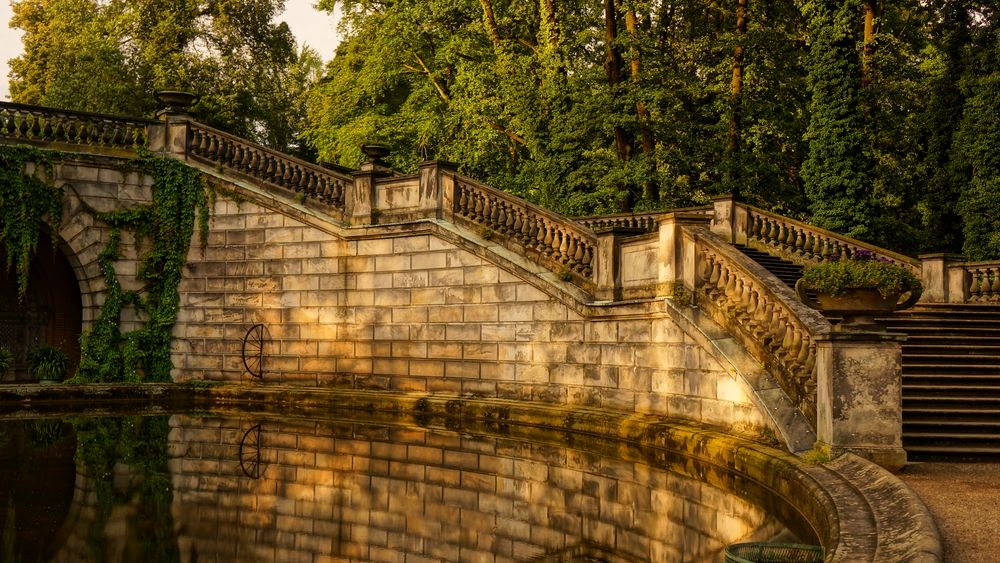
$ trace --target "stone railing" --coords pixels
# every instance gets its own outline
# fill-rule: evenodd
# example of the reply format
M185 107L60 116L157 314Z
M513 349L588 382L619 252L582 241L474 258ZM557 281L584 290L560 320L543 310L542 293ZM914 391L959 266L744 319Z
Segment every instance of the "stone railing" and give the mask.
M62 144L101 149L123 149L132 151L137 147L145 147L148 139L147 127L155 121L111 116L93 113L66 111L43 107L10 103L0 103L0 137L18 142L33 144Z
M1000 262L977 262L975 263L965 263L960 266L969 282L967 302L978 302L991 303L1000 302Z
M350 177L250 142L193 121L189 125L188 156L194 160L240 173L248 177L313 199L340 210L344 209L346 187L354 181Z
M657 231L662 216L666 213L693 213L702 212L709 216L715 213L711 206L700 206L696 207L672 209L668 211L660 211L641 213L604 215L580 217L574 218L575 221L596 232L606 230L633 231L637 233L648 233Z
M775 375L782 389L811 421L816 422L816 375L817 349L816 336L830 332L831 325L822 315L801 303L791 290L761 266L741 253L706 227L690 226L684 229L694 247L696 302L710 313L715 320L723 325Z
M852 257L859 251L871 252L876 256L905 267L918 274L920 270L920 261L873 245L750 206L743 206L746 217L744 232L749 246L766 249L800 263L812 263L831 260L837 257Z
M577 276L586 282L593 278L593 263L597 247L597 238L593 233L578 223L545 210L509 194L484 185L462 176L455 176L454 216L478 227L480 235L489 240L496 239L509 249L537 259L561 275Z

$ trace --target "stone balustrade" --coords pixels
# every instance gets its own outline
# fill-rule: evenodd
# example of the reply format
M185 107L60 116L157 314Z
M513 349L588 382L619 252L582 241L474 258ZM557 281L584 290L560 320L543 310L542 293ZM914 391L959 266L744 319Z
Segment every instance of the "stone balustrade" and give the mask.
M190 157L201 162L231 170L260 181L291 191L340 210L344 209L346 185L353 182L349 177L261 146L195 122L190 122L188 148Z
M597 245L597 237L583 226L506 193L459 176L455 181L454 216L479 227L481 236L490 240L495 237L510 249L523 252L554 268L557 273L574 275L589 281L593 275L593 262Z
M967 302L982 302L987 303L1000 302L1000 262L980 262L963 264L961 268L969 282Z
M92 113L67 111L28 105L9 103L0 103L0 137L19 142L33 144L60 144L102 149L124 149L129 151L146 146L148 138L147 127L154 121L118 117Z
M837 257L851 257L860 251L871 252L877 257L907 268L918 274L920 270L920 261L867 243L750 206L743 206L746 217L746 222L743 228L748 245L767 250L798 263L812 263L828 261Z
M704 227L687 227L696 258L696 298L698 304L709 310L715 320L725 326L765 363L777 368L771 370L778 378L782 388L810 420L816 421L816 336L830 332L830 325L820 314L799 303L793 292L768 272Z

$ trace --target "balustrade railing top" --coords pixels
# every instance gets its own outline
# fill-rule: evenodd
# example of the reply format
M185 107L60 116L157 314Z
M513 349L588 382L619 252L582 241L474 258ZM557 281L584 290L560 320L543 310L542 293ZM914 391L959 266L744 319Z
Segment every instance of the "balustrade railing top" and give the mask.
M860 250L872 252L875 256L907 268L919 275L922 261L789 218L754 207L746 205L747 220L745 226L748 242L761 244L764 248L775 248L782 256L806 262L828 261L837 256L851 257Z
M157 121L84 112L69 111L30 105L0 102L0 137L27 143L59 143L89 147L133 150L147 145L148 137L147 127Z
M345 206L345 193L348 185L354 181L351 177L287 155L193 121L189 123L188 155L194 160L232 170L257 180L297 193L343 211Z
M512 195L490 187L463 176L456 175L453 212L456 216L480 227L485 238L492 238L494 234L500 235L499 240L509 248L534 256L561 271L571 272L589 282L593 275L593 263L597 249L597 237L588 229L575 221L555 214Z

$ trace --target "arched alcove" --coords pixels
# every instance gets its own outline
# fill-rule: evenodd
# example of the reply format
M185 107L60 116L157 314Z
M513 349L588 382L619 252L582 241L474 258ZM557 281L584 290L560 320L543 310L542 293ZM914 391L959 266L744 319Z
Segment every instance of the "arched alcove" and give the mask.
M2 376L2 381L32 381L27 369L27 354L30 349L42 345L54 346L66 352L70 359L68 374L74 373L80 357L79 337L82 325L82 307L80 287L73 269L63 251L51 243L47 234L43 233L31 265L27 293L19 300L17 293L17 273L0 267L0 346L5 347L15 355L14 367ZM5 251L0 247L0 264L6 265L7 257Z

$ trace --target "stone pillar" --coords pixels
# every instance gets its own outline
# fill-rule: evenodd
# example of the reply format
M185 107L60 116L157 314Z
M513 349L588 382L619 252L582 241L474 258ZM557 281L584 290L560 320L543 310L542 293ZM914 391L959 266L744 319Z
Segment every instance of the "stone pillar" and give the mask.
M663 215L659 221L658 264L659 262L658 295L672 295L674 286L678 283L682 283L689 291L693 291L695 284L695 266L694 239L684 235L684 226L708 225L712 218L701 213L687 212L676 212Z
M960 269L952 270L949 266L962 260L961 256L948 253L932 253L919 256L922 264L921 279L923 287L923 293L920 301L927 303L962 303L966 301L968 288L964 275L964 271Z
M430 217L439 219L450 218L454 211L454 175L457 171L458 164L440 160L422 162L419 166L420 184L420 192L419 196L420 208Z
M161 108L155 113L160 123L149 127L148 131L149 147L150 152L177 156L182 160L186 160L189 134L189 124L191 117L187 109L199 101L199 97L192 93L175 90L161 90L154 94Z
M622 299L622 288L620 267L621 263L620 254L620 241L626 234L613 228L599 228L594 230L598 239L598 243L593 261L593 271L595 286L594 294L598 300L615 301Z
M714 218L711 223L712 232L727 241L739 244L745 244L747 240L748 215L746 207L737 203L731 195L713 197Z
M820 446L833 456L847 451L870 460L892 471L902 468L906 463L906 453L902 447L901 371L901 343L906 340L904 335L875 332L835 332L816 336L817 350L817 437Z
M372 225L378 223L379 210L375 206L377 201L376 186L378 178L392 176L392 171L384 164L383 159L390 153L387 146L376 144L365 144L360 148L367 158L357 171L353 172L353 184L346 190L345 199L345 209L351 225Z

